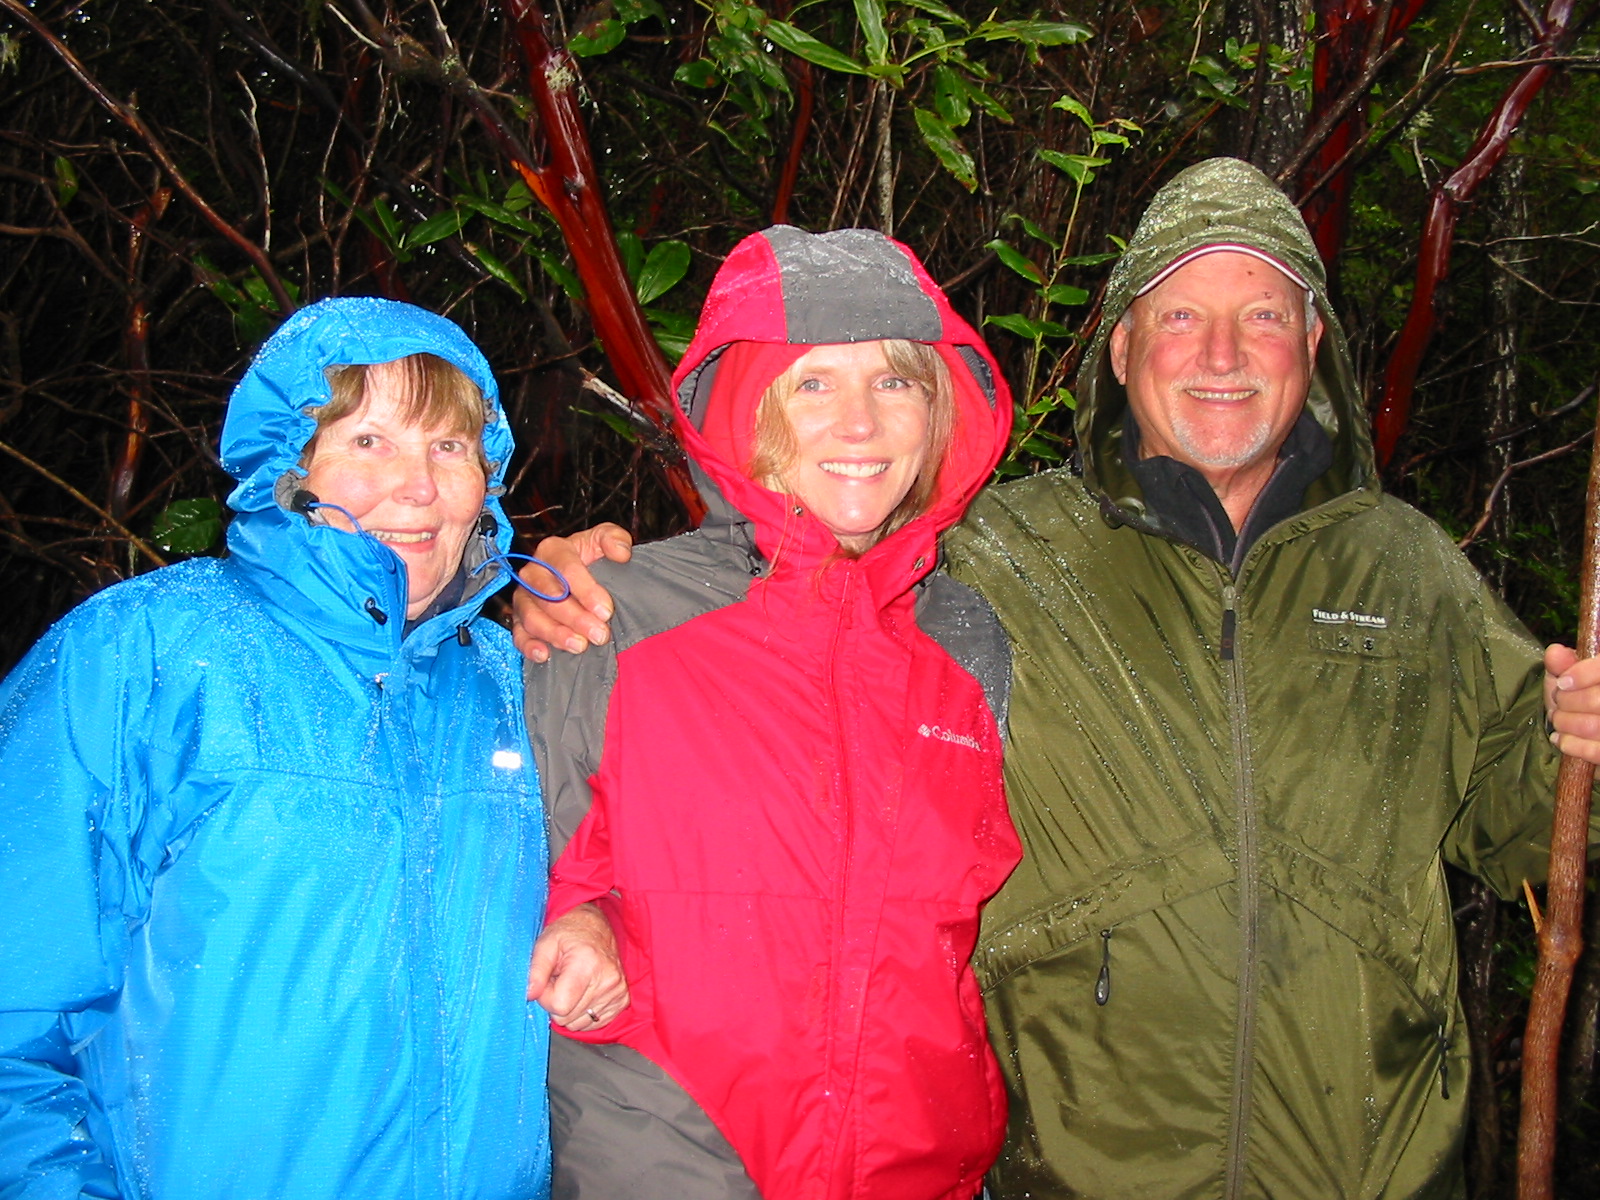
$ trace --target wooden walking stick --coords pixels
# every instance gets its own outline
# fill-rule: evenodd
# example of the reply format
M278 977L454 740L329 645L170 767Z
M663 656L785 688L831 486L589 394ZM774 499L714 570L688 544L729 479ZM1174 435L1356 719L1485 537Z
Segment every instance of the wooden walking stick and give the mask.
M1563 1024L1574 968L1583 948L1582 921L1587 868L1587 846L1594 765L1566 755L1559 770L1550 852L1546 912L1538 937L1538 959L1522 1053L1521 1115L1518 1139L1517 1200L1552 1200L1557 1106L1558 1058ZM1595 656L1600 625L1596 573L1600 566L1600 445L1593 452L1588 486L1577 649L1581 659Z

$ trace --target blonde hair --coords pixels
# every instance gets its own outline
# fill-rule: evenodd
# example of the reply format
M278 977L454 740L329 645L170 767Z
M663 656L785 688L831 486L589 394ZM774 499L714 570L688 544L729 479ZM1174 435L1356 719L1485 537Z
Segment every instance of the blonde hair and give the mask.
M369 376L374 367L382 366L402 373L400 414L407 422L425 428L444 427L456 429L466 436L479 465L488 474L488 464L482 448L482 433L486 419L486 405L480 389L459 367L431 353L421 352L379 364L340 364L325 369L331 393L329 402L309 410L318 427L304 447L300 461L302 468L310 464L320 432L328 425L360 410L366 401Z
M875 544L925 512L936 496L941 466L954 437L957 416L952 381L948 365L932 345L901 339L883 339L880 343L890 370L921 387L929 403L928 442L920 471L905 496L872 535L870 544ZM755 422L755 433L747 475L771 491L787 492L784 478L798 457L798 444L784 405L797 386L800 372L798 361L769 385L759 401Z

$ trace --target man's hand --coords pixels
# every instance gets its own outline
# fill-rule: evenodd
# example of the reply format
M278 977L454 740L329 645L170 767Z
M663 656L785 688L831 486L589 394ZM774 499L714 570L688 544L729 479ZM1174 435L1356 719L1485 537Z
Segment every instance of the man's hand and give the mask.
M527 999L538 1003L549 1012L553 1024L584 1033L604 1027L629 1005L629 993L619 958L615 937L607 919L596 905L586 902L548 923L535 942L528 975Z
M631 558L632 536L617 524L605 523L567 537L547 537L539 543L535 554L564 575L573 594L566 600L555 604L539 600L520 588L514 590L512 635L519 651L537 663L547 661L553 646L577 654L591 645L602 645L610 636L608 623L613 611L610 594L594 580L587 566L603 558L622 564ZM559 593L559 586L545 569L530 563L519 573L524 580L543 593Z
M1547 717L1554 730L1550 740L1563 753L1600 765L1600 657L1579 661L1575 650L1561 645L1550 645L1545 652L1544 697Z

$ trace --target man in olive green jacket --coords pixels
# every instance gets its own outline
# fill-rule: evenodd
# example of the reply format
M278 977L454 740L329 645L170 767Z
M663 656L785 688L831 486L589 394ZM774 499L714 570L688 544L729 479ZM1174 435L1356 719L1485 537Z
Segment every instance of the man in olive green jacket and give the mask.
M1060 471L988 490L948 544L952 570L994 604L1014 647L1007 790L1026 858L987 910L976 962L1012 1104L1008 1145L991 1179L998 1197L1424 1197L1458 1195L1468 1064L1444 860L1478 874L1506 898L1544 871L1556 754L1544 732L1540 650L1435 523L1380 491L1360 396L1315 250L1299 213L1263 175L1239 161L1218 158L1185 171L1159 192L1110 279L1101 328L1083 363L1077 415L1083 477Z
M1011 1103L1008 1144L990 1179L996 1198L1255 1198L1434 1197L1460 1194L1468 1047L1457 997L1454 931L1442 862L1464 866L1507 896L1544 872L1556 754L1545 734L1539 649L1436 524L1381 491L1347 348L1327 301L1323 270L1301 216L1265 176L1238 160L1214 159L1183 172L1157 195L1109 282L1104 318L1079 375L1080 466L988 489L947 542L951 570L992 602L1015 655L1006 784L1025 858L987 910L976 962ZM570 551L547 541L539 553L572 570L576 598L548 619L519 606L519 644L536 656L602 639L609 603ZM1565 749L1600 760L1600 662L1552 647L1544 679ZM625 557L625 536L612 525L579 536L584 556Z

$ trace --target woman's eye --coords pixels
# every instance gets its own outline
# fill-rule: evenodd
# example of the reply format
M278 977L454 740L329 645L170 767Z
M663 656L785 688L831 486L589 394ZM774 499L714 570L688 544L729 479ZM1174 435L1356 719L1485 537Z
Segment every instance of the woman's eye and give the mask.
M897 376L889 376L879 380L877 386L887 389L894 390L912 388L916 386L913 381Z
M370 449L377 445L377 438L369 434L367 435L358 435L353 439L353 443L357 448L366 449Z
M464 453L466 448L464 441L455 439L445 439L436 444L440 453L451 455Z

